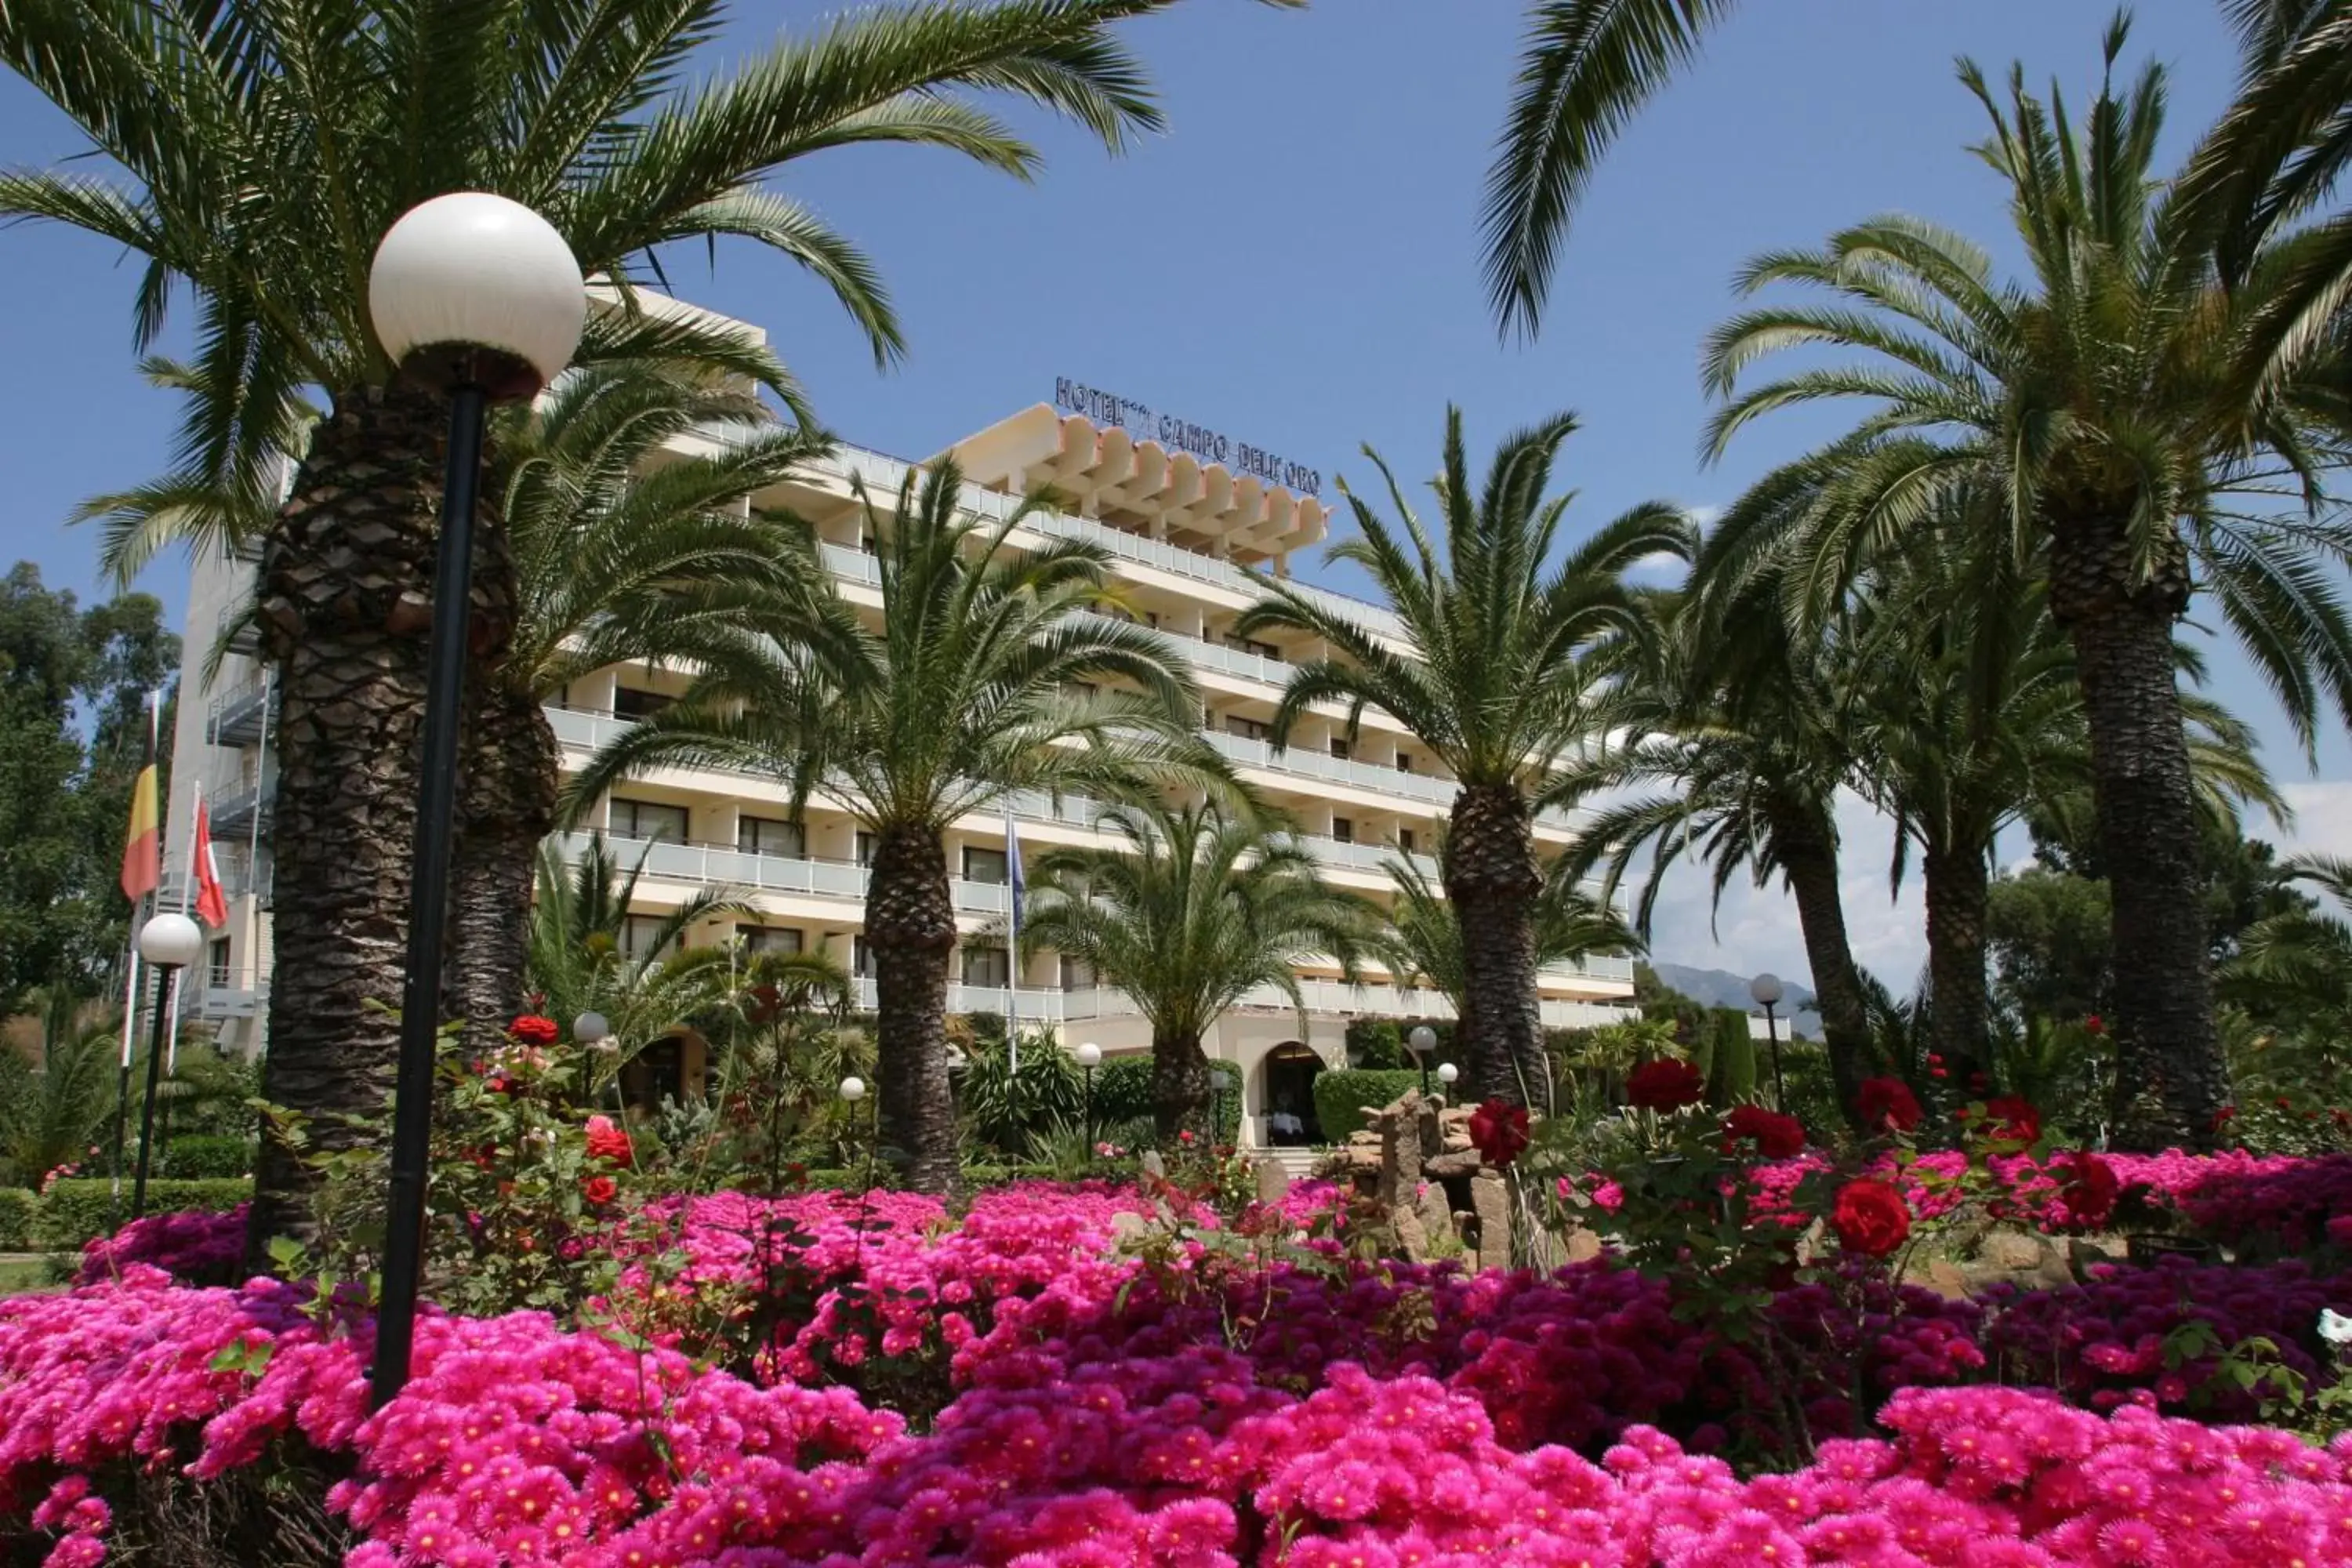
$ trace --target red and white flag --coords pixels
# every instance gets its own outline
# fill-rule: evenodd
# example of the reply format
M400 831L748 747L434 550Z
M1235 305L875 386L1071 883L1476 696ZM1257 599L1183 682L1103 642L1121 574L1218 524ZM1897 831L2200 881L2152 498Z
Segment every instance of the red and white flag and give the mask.
M225 927L229 920L227 904L218 875L209 829L209 813L199 791L196 797L194 831L191 839L191 879L195 894L194 907L195 915L205 926L216 929Z

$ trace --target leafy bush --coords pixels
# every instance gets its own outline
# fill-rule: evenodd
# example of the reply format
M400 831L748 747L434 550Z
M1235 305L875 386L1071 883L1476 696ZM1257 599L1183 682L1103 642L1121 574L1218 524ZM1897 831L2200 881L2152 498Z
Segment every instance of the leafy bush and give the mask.
M1385 1107L1404 1093L1418 1088L1421 1080L1418 1071L1401 1069L1340 1069L1325 1071L1315 1079L1313 1089L1318 1119L1326 1140L1342 1143L1352 1133L1367 1126L1362 1111Z
M56 1250L78 1250L88 1241L110 1234L115 1205L112 1182L107 1178L67 1178L55 1183L41 1199L32 1238L36 1247ZM146 1211L151 1214L228 1210L249 1200L253 1187L250 1179L178 1180L151 1178L146 1190ZM121 1216L127 1218L132 1186L127 1175L122 1186Z
M1056 1124L1079 1122L1083 1106L1083 1076L1074 1058L1048 1037L1022 1031L1020 1071L1015 1075L1003 1035L1001 1031L992 1037L976 1028L965 1068L955 1081L959 1111L984 1143L1013 1161L1029 1156L1034 1141Z
M1095 1075L1093 1117L1097 1137L1109 1137L1115 1130L1122 1134L1111 1140L1131 1149L1153 1144L1152 1056L1145 1053L1108 1058ZM1218 1141L1227 1143L1238 1142L1241 1112L1241 1083L1239 1072L1232 1063L1213 1060L1210 1068L1213 1089L1213 1115Z
M162 1149L163 1170L173 1179L216 1179L251 1175L258 1152L257 1145L247 1140L234 1136L201 1135L175 1138Z
M0 1251L25 1251L31 1247L39 1212L39 1199L34 1192L20 1188L0 1188Z

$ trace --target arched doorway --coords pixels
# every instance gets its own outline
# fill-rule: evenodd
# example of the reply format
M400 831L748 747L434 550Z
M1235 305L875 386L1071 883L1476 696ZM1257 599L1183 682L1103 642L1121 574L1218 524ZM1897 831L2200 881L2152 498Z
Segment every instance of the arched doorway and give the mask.
M658 1114L666 1101L684 1105L691 1091L700 1086L689 1080L686 1037L672 1034L649 1045L623 1065L620 1075L622 1098L633 1121L647 1120Z
M1312 1088L1326 1065L1316 1052L1302 1043L1292 1041L1278 1046L1263 1059L1263 1108L1267 1143L1274 1146L1320 1145L1328 1141L1318 1121Z

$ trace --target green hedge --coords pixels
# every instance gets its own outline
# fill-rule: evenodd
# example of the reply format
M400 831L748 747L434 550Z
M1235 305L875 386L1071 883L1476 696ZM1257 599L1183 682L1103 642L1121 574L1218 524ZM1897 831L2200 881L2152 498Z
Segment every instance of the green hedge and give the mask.
M1149 1052L1109 1058L1097 1070L1094 1082L1093 1121L1098 1131L1139 1121L1151 1121L1154 1110L1151 1086L1153 1059ZM1214 1116L1220 1140L1228 1142L1238 1142L1241 1113L1241 1093L1237 1069L1230 1063L1212 1060L1211 1070L1215 1095Z
M0 1188L0 1251L20 1252L31 1249L40 1205L38 1195L26 1188Z
M1361 1111L1383 1108L1421 1084L1418 1071L1401 1069L1339 1069L1324 1071L1314 1079L1313 1091L1318 1119L1325 1142L1342 1144L1355 1131L1365 1130L1368 1124Z
M34 1239L38 1247L55 1250L77 1250L87 1241L108 1234L114 1204L111 1181L104 1178L58 1180L42 1199ZM196 1211L222 1212L250 1199L252 1184L249 1179L181 1180L151 1178L146 1192L146 1212L152 1214ZM122 1187L121 1212L127 1216L132 1182L126 1176Z
M193 1135L174 1138L162 1149L163 1170L171 1179L199 1180L247 1177L252 1175L258 1154L257 1145L249 1140L233 1136Z

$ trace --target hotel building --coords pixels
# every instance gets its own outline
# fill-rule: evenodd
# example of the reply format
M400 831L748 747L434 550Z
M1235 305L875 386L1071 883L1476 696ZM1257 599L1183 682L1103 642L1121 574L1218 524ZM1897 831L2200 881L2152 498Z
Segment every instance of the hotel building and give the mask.
M1208 460L1127 427L1133 413L1066 384L1054 405L1029 406L954 446L973 511L1002 518L1033 488L1050 485L1069 510L1034 515L1012 542L1082 538L1107 551L1126 600L1193 666L1203 698L1202 734L1250 784L1289 811L1332 883L1386 901L1385 858L1427 853L1454 798L1454 783L1392 719L1370 710L1351 741L1339 708L1317 709L1277 752L1266 731L1293 663L1325 651L1312 642L1234 637L1232 621L1257 595L1244 568L1287 575L1293 556L1323 540L1329 514L1319 500L1269 482L1248 467L1298 479L1254 452L1235 465ZM756 913L698 926L692 942L829 952L861 973L865 840L848 814L818 799L794 820L783 785L757 774L665 767L614 788L591 816L625 867L645 859L625 947L647 940L659 914L704 884L738 888ZM203 679L208 651L251 591L253 558L210 558L193 567L169 824L181 843L196 784L205 789L232 917L184 990L183 1013L214 1026L226 1047L258 1050L270 971L269 815L275 768L272 690L249 641L236 642L212 682ZM1004 818L995 813L961 822L948 845L953 897L964 937L951 966L950 1012L1015 1013L1023 1024L1115 1054L1149 1049L1149 1030L1130 1003L1073 963L1042 952L1013 974L1001 935L1009 897ZM1354 1017L1420 1020L1451 1016L1444 996L1389 983L1346 985L1332 968L1302 973L1306 1017L1271 990L1227 1014L1207 1042L1211 1056L1235 1065L1244 1083L1245 1143L1263 1144L1292 1132L1285 1113L1312 1112L1305 1085L1321 1067L1345 1065L1345 1026ZM886 505L908 468L903 460L846 446L755 501L807 519L841 594L878 618L881 595L853 479ZM546 707L568 769L688 686L681 670L625 665L572 684ZM1548 1026L1583 1026L1623 1018L1633 993L1630 960L1595 957L1541 972L1541 1014ZM1113 841L1095 829L1092 803L1033 796L1012 803L1022 849ZM645 1069L656 1092L694 1093L704 1071L700 1043L685 1037L649 1050ZM1315 588L1326 601L1379 634L1398 630L1381 607ZM1548 813L1536 826L1541 846L1556 850L1575 832L1570 816ZM727 438L716 429L676 444L680 452ZM562 840L575 857L588 842L586 827ZM1216 449L1188 426L1178 439Z

